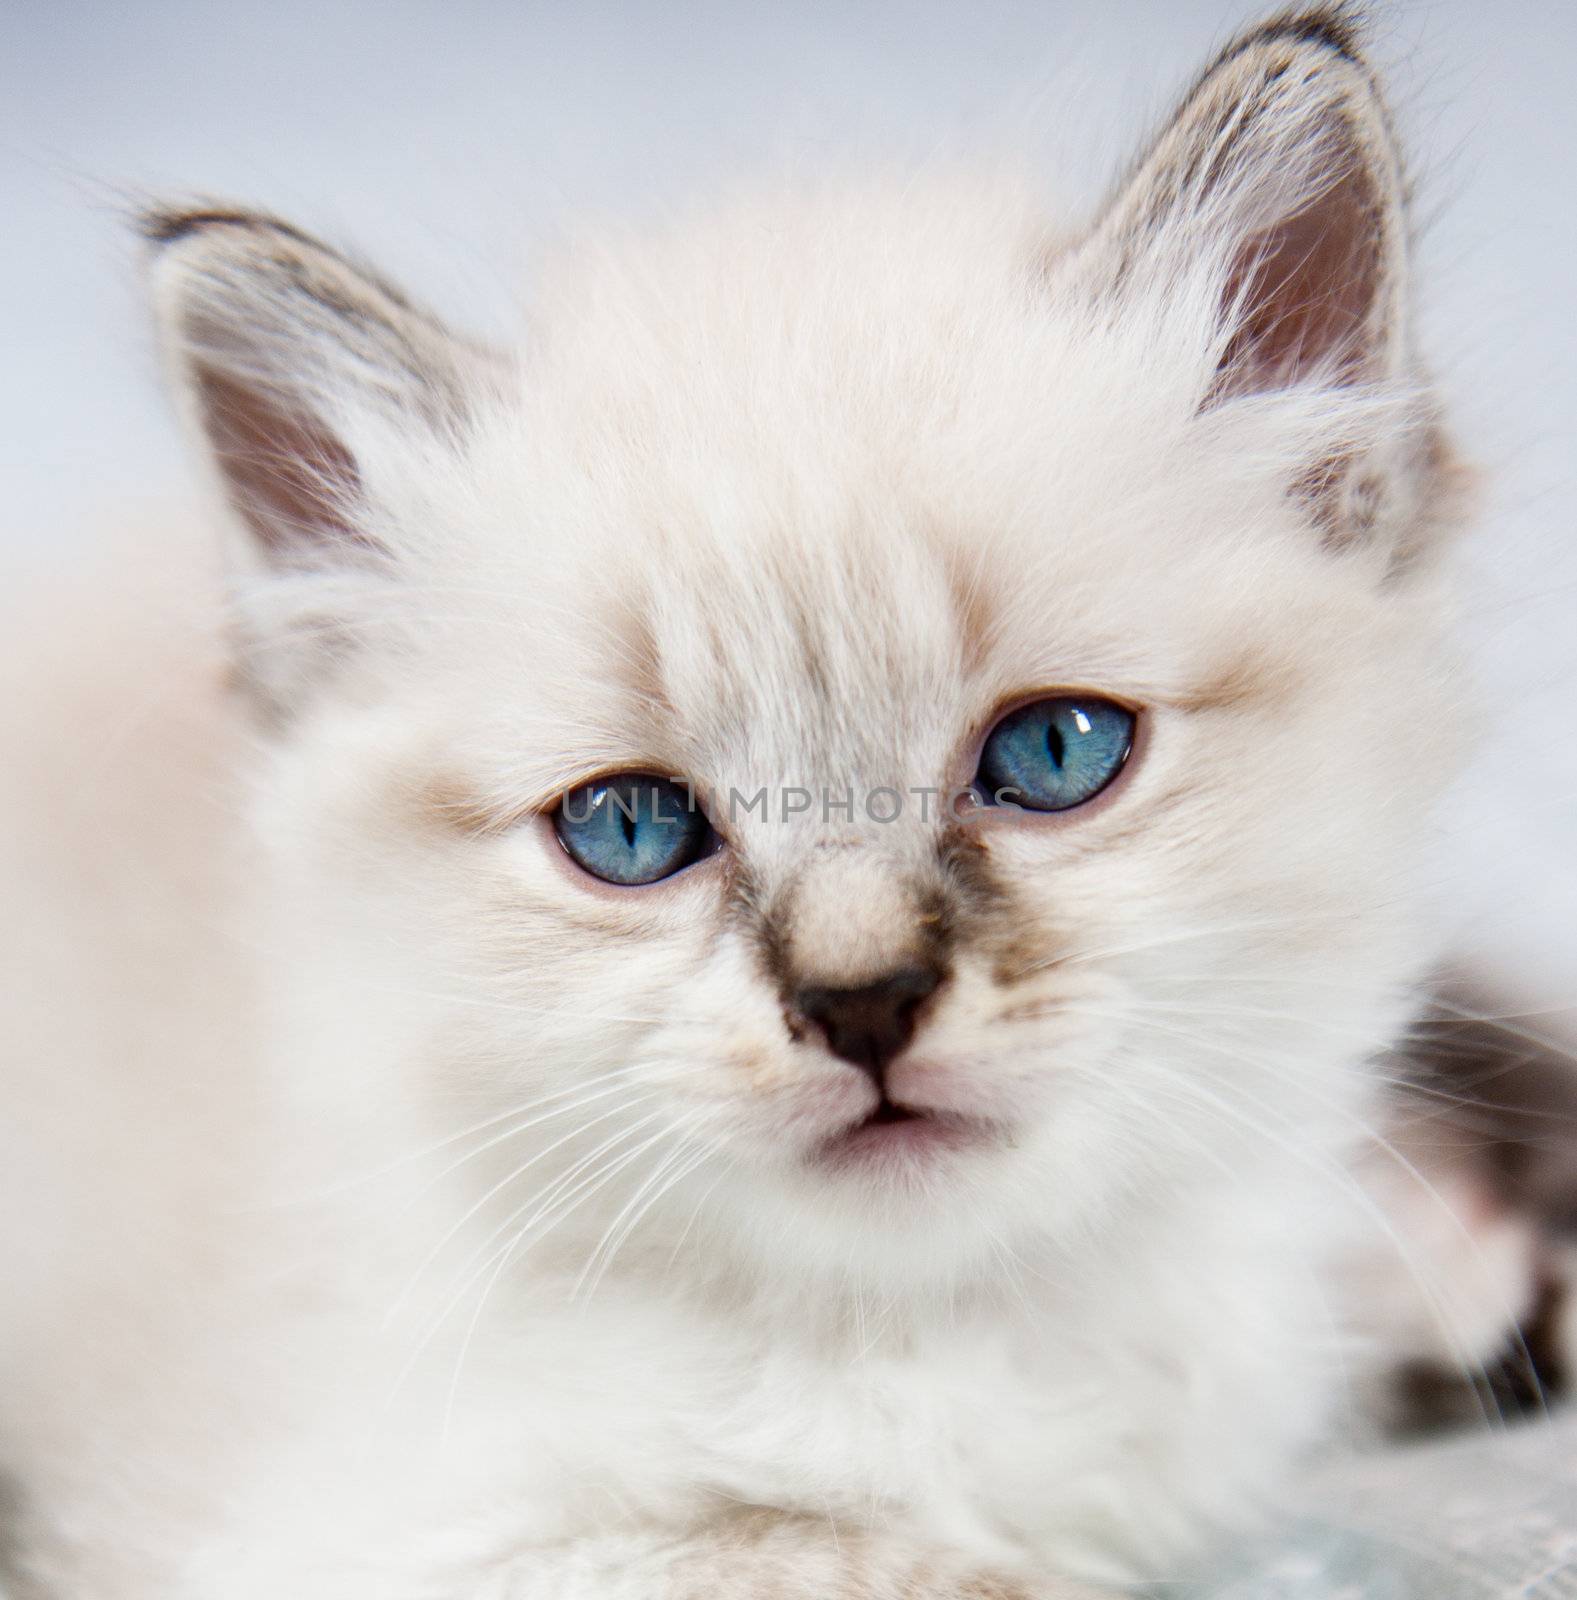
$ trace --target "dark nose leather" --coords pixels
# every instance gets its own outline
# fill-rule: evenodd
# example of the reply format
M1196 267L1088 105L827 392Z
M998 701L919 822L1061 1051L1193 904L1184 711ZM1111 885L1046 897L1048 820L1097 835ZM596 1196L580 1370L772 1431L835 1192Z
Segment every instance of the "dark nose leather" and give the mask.
M820 1028L832 1053L868 1072L880 1086L885 1066L906 1047L914 1033L916 1012L921 1002L936 989L941 974L932 967L916 965L900 969L875 982L855 988L806 987L797 992L794 1003L801 1014Z

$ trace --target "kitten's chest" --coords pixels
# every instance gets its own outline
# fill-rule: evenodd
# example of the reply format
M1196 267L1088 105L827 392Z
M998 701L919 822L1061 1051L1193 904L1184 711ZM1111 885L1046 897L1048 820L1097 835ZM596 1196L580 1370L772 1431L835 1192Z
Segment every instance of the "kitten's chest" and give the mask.
M730 1494L858 1524L911 1521L959 1548L1012 1550L1044 1514L1044 1489L1030 1493L1035 1507L1023 1506L1027 1486L1048 1481L1061 1424L1074 1414L1099 1408L1098 1385L1073 1377L1064 1359L1017 1327L977 1329L894 1353L875 1349L840 1358L790 1355L762 1363L720 1404L701 1434L715 1450L718 1484Z
M674 1491L699 1515L718 1502L778 1507L848 1526L905 1527L991 1561L1040 1547L1054 1527L1060 1537L1083 1518L1078 1506L1095 1456L1111 1461L1132 1432L1131 1395L1117 1391L1076 1337L998 1314L979 1323L900 1341L873 1338L864 1348L799 1342L772 1328L649 1327L643 1362L599 1362L589 1342L580 1347L606 1432L585 1434L583 1471L568 1474L609 1491L609 1462L624 1463L619 1499L672 1514Z
M772 1506L851 1527L878 1526L974 1553L984 1565L1022 1558L1116 1580L1192 1555L1206 1529L1277 1486L1291 1450L1318 1427L1325 1387L1321 1354L1300 1335L1319 1315L1307 1272L1219 1261L1166 1275L1135 1261L1112 1297L1064 1293L909 1336L835 1345L797 1336L787 1319L756 1326L718 1319L634 1318L611 1308L607 1331L624 1358L582 1337L575 1354L603 1427L579 1433L583 1457L568 1476L664 1517L703 1517L720 1503Z

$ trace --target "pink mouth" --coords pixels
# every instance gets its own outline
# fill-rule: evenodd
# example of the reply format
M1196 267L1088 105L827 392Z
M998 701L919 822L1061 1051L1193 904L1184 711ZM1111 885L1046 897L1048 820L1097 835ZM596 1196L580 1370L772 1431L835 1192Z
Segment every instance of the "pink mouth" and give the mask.
M916 1110L895 1104L885 1098L868 1116L827 1140L818 1151L819 1159L841 1166L920 1161L945 1152L956 1151L987 1142L993 1131L985 1122L949 1114Z

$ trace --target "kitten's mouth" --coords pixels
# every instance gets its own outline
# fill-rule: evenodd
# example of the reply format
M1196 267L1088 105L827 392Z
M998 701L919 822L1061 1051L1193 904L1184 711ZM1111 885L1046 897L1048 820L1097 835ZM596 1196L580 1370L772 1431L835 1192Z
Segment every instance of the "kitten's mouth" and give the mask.
M882 1126L895 1124L922 1118L924 1114L895 1104L884 1096L876 1110L867 1117L858 1127Z
M879 1162L923 1160L941 1152L957 1150L984 1142L992 1132L989 1125L979 1120L900 1105L885 1097L862 1119L829 1138L817 1151L820 1160L842 1166Z

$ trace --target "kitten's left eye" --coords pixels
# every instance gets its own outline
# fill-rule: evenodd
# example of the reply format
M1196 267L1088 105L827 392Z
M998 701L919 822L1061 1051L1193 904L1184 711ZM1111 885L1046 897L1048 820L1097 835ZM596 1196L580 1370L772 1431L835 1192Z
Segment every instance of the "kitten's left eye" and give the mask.
M1130 710L1099 697L1073 696L1041 700L1008 714L989 734L982 751L975 787L986 804L1009 804L1040 811L1063 811L1082 805L1104 790L1122 769L1132 749L1136 718Z
M715 836L705 816L678 785L654 775L631 773L593 780L565 794L553 816L555 831L566 852L590 875L620 886L637 886L668 878L706 854Z

